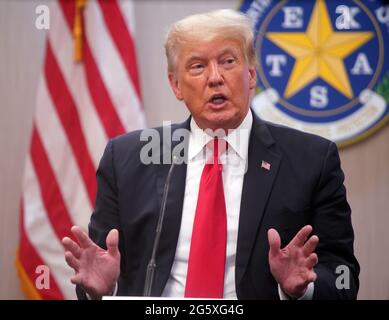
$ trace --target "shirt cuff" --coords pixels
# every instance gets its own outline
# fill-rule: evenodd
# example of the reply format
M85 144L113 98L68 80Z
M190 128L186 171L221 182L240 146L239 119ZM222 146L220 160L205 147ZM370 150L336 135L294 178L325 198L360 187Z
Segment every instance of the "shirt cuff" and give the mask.
M117 294L118 288L118 284L116 281L115 285L114 292L113 290L112 296L116 296Z
M314 282L310 282L307 287L307 289L304 294L304 295L297 299L295 300L312 300L314 291ZM280 299L281 300L292 300L292 298L285 294L281 288L279 284L278 285L278 291Z
M116 281L114 289L112 294L108 296L116 296L117 294L118 289L118 285ZM87 293L85 292L87 300L92 300L91 296Z

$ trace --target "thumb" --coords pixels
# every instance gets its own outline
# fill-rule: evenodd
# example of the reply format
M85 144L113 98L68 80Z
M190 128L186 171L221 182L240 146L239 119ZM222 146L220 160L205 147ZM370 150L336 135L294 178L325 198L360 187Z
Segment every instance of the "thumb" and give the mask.
M116 255L119 253L118 245L119 241L119 235L118 230L114 229L112 229L108 234L106 239L106 243L108 251L108 253L115 256Z
M274 255L278 253L280 249L281 244L281 240L279 235L277 231L273 228L268 230L268 241L270 249L269 253L270 255Z

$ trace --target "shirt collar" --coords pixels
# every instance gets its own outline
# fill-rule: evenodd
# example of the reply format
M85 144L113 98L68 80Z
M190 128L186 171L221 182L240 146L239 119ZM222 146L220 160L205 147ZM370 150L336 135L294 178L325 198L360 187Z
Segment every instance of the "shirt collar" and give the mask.
M229 147L231 147L238 155L241 159L245 160L247 159L249 139L253 121L253 117L250 109L241 124L235 129L228 130L228 134L225 138L228 143ZM214 138L214 137L208 134L203 130L199 128L192 116L191 120L190 125L191 130L189 142L188 159L191 160L199 154L203 149L206 144Z

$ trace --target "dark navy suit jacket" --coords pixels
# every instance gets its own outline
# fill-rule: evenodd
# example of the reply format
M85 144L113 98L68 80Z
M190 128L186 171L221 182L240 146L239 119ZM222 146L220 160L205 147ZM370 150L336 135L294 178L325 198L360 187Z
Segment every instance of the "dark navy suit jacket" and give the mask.
M316 250L319 260L315 270L318 276L315 282L314 299L353 299L357 296L359 267L353 253L354 236L350 217L351 211L347 201L343 174L336 145L324 138L265 122L254 116L250 138L248 156L248 170L244 177L239 222L235 277L237 298L242 299L279 299L276 282L269 270L267 230L274 227L279 233L284 247L305 224L313 225L313 232L320 240ZM89 236L103 248L107 234L113 228L118 229L120 236L121 272L118 284L118 295L142 295L147 265L150 259L163 189L170 164L142 164L139 151L149 142L140 140L141 131L136 131L113 139L108 143L97 172L98 189L95 209L89 225ZM186 164L175 165L166 206L166 213L159 248L157 252L157 267L151 295L160 296L169 277L174 259L180 229L186 178ZM349 289L337 289L336 284L336 268L342 265L348 267L350 278ZM181 128L189 129L190 117L186 122L172 126L173 131ZM262 160L271 164L270 170L261 169ZM172 148L165 148L163 152L169 152L178 142L172 141ZM85 296L79 287L77 291L79 298ZM162 134L162 128L157 128L158 132Z

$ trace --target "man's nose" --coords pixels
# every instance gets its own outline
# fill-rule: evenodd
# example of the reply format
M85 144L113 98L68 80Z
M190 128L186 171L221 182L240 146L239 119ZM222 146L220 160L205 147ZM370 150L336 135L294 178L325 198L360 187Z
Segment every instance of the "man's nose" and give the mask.
M209 86L213 87L222 85L224 82L223 74L219 68L219 67L218 63L210 63L209 77L208 82L209 80Z

